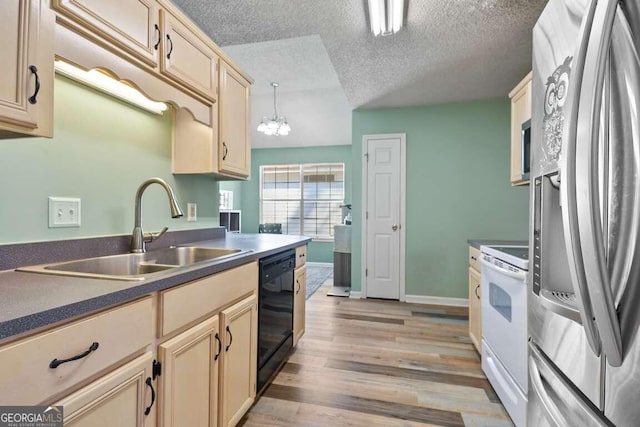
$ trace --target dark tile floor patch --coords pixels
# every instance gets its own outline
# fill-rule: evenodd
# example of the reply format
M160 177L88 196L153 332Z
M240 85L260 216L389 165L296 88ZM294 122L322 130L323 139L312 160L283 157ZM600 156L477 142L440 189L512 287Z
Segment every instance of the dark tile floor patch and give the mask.
M456 412L391 402L317 390L313 390L272 383L264 392L264 396L272 398L341 409L411 421L454 427L464 427L464 422L460 413Z
M382 375L426 381L447 384L477 388L482 389L486 389L491 387L488 381L483 378L447 373L437 372L371 364L332 359L328 359L324 366L328 368L364 373Z
M389 318L372 316L362 315L347 313L335 313L333 317L342 319L353 320L358 320L365 321L382 323L391 324L395 324L404 325L404 319Z
M288 362L281 367L281 372L283 372L293 374L298 374L302 368L302 365L296 363Z
M441 313L430 311L415 311L415 310L411 312L412 316L423 317L428 317L445 319L465 321L468 321L468 315L462 315L446 313Z

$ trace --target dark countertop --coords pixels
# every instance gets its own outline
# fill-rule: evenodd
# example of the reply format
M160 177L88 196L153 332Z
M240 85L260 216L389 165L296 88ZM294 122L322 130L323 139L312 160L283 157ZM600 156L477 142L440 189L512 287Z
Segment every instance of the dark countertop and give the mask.
M44 328L55 323L132 300L147 294L159 291L231 268L289 249L305 244L312 239L304 236L265 234L227 234L226 237L190 243L199 246L239 248L250 252L216 261L214 260L177 268L166 273L140 281L125 281L74 277L7 270L0 273L0 298L2 305L0 312L0 342L12 337Z
M524 240L490 240L474 239L470 239L467 241L470 246L476 247L475 248L480 250L480 246L485 245L499 245L524 246L528 246L528 241Z

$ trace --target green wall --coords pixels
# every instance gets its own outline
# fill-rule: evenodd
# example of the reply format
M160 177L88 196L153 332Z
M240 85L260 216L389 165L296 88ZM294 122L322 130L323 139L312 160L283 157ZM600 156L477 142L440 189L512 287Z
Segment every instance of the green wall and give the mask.
M163 178L172 185L186 213L186 202L198 203L198 222L187 222L185 218L171 220L166 194L159 185L152 185L144 192L142 224L146 231L155 231L166 225L171 229L218 226L218 183L209 176L172 176L171 171L171 133L173 115L167 112L162 116L150 114L62 77L55 77L54 138L24 138L0 141L0 243L8 243L73 238L128 233L133 229L134 215L134 198L137 188L145 179L156 176ZM81 228L48 228L48 196L81 197Z
M354 219L362 216L362 136L368 134L405 133L407 145L406 187L406 295L464 298L468 297L467 256L467 239L527 239L528 217L528 186L513 188L510 184L510 104L508 99L491 100L418 107L368 110L354 110L353 115L352 174L353 208ZM354 290L361 290L361 227L354 227L352 246L352 286Z
M257 233L259 222L259 194L260 166L265 165L312 163L319 162L345 162L345 202L351 202L351 176L352 172L351 157L351 146L345 145L335 146L301 147L292 148L252 149L252 171L250 180L242 183L242 233ZM312 241L308 247L307 260L311 262L333 262L333 242Z

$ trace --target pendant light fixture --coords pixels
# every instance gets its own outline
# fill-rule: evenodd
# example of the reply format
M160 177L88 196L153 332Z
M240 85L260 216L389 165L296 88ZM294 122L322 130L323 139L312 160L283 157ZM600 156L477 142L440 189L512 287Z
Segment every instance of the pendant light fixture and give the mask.
M274 113L272 118L268 120L267 116L263 116L262 120L257 129L258 131L270 136L284 136L288 135L291 130L291 128L287 122L286 117L277 115L276 100L276 88L280 85L276 82L272 82L271 85L273 87L274 95L273 93L274 103Z

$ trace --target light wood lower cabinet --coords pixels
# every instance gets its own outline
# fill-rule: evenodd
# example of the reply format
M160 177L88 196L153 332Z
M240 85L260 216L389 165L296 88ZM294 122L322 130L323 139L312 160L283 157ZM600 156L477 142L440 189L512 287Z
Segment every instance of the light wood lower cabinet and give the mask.
M65 391L70 390L104 372L111 367L139 352L151 343L152 335L152 304L150 296L139 300L78 320L7 345L0 349L0 405L32 405L47 401L55 396L61 397Z
M217 426L218 378L218 366L221 350L221 342L219 336L219 316L214 316L159 346L158 355L162 368L159 384L158 426L168 426L213 427Z
M198 427L235 426L254 402L256 395L258 320L257 312L258 264L254 261L98 313L0 347L0 405L23 405L52 404L64 406L65 425L88 427L127 426Z
M468 258L469 272L469 335L477 351L481 352L482 329L481 310L481 285L480 260L481 252L477 247L469 246Z
M118 426L139 427L155 425L155 415L152 411L154 403L155 391L151 382L152 353L148 352L136 359L52 405L63 405L64 419L64 425L71 427L107 427Z
M220 427L235 426L255 400L256 392L257 358L257 297L253 295L221 312L222 354L222 360L220 392Z
M306 312L305 308L306 302L306 266L303 266L296 269L294 273L294 302L293 333L293 345L295 346L303 335L305 331L305 318Z
M476 349L480 354L481 350L482 328L482 323L481 284L481 274L471 267L469 267L469 335Z

